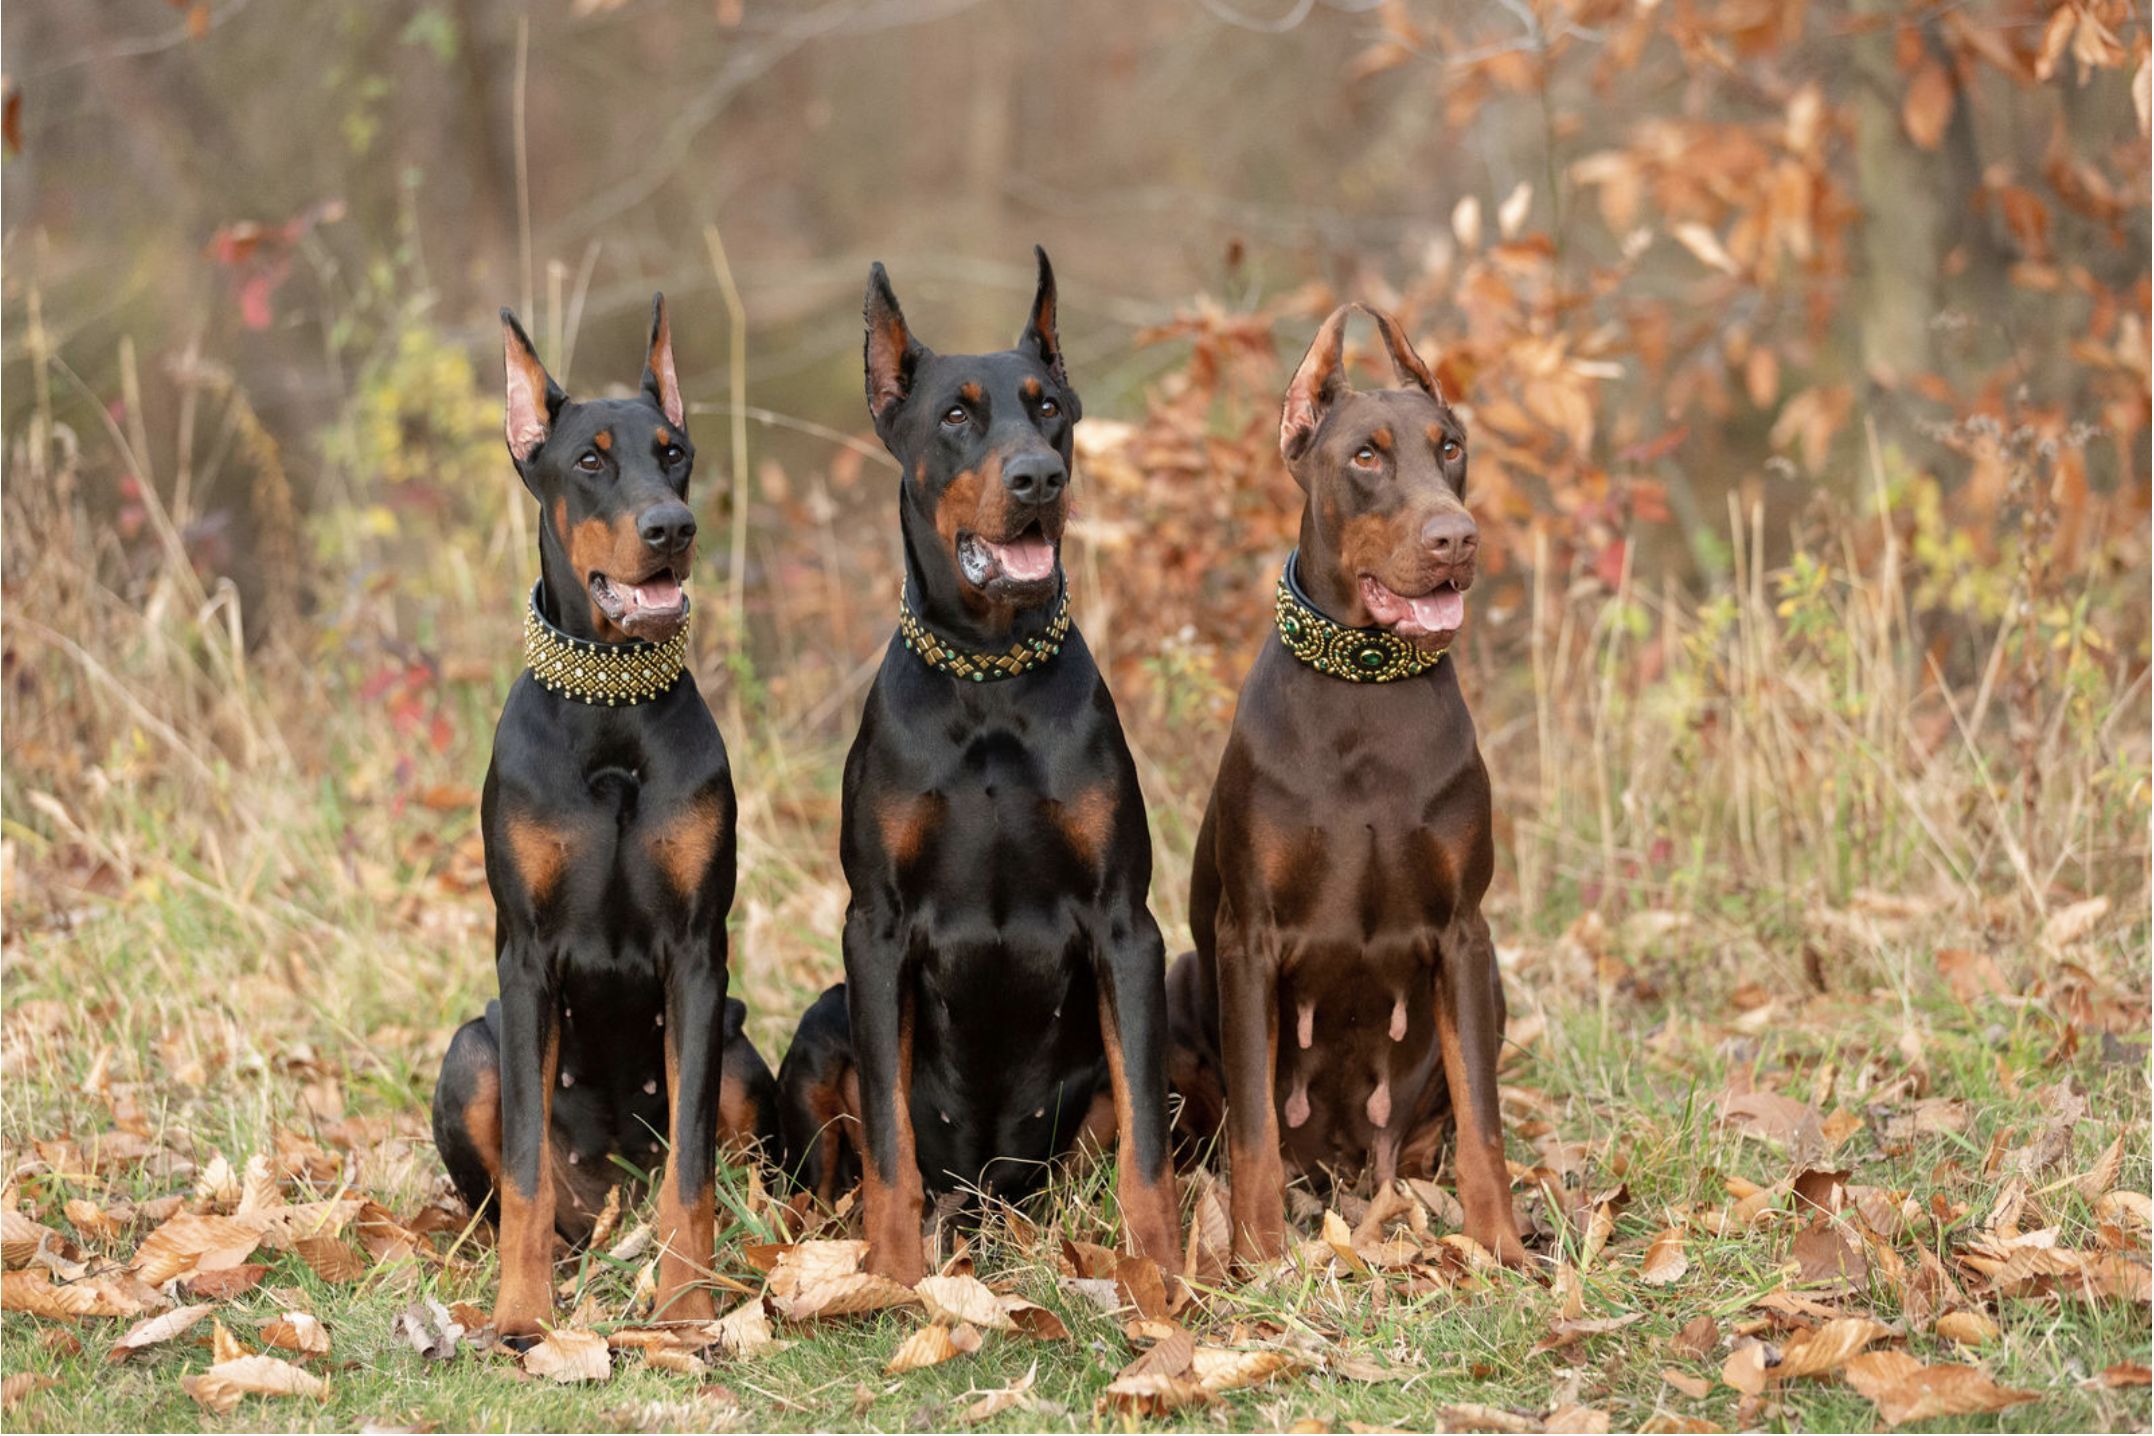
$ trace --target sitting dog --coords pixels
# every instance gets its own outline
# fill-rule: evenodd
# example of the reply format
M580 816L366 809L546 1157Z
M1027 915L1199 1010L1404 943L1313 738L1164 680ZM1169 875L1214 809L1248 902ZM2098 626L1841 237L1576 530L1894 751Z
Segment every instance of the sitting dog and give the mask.
M1508 1263L1524 1258L1509 1195L1495 1077L1505 1001L1481 902L1493 872L1490 786L1454 667L1442 655L1462 624L1478 532L1464 505L1467 436L1426 366L1388 315L1373 314L1404 387L1356 393L1341 363L1346 307L1324 322L1284 396L1280 451L1305 497L1298 545L1276 588L1277 642L1267 642L1247 676L1197 841L1189 907L1195 947L1168 981L1185 1122L1218 1122L1223 1101L1235 1257L1268 1261L1283 1253L1286 1172L1373 1167L1378 1182L1431 1168L1455 1115L1458 1186L1468 1234Z
M829 1196L845 1169L839 1133L859 1132L869 1269L909 1284L923 1273L926 1193L1023 1197L1088 1125L1118 1143L1120 1217L1135 1249L1175 1268L1179 1222L1166 1124L1164 959L1161 937L1146 904L1152 854L1139 785L1110 694L1070 616L1060 556L1078 401L1058 346L1054 276L1042 251L1033 311L1016 348L986 355L935 355L913 338L881 265L873 267L866 299L865 384L874 427L900 466L899 505L905 576L897 629L875 680L844 772L840 855L852 894L842 934L846 980L809 1010L782 1067L787 1146Z
M498 725L481 805L486 868L495 908L499 999L453 1036L432 1106L435 1142L464 1200L498 1222L502 1280L493 1323L503 1338L531 1338L549 1314L554 1237L581 1242L624 1167L650 1168L671 1149L658 1200L658 1316L708 1320L711 1288L697 1284L713 1261L715 1164L720 1141L742 1152L777 1138L774 1078L741 1029L743 1005L727 999L727 919L735 888L735 802L724 742L686 667L687 594L697 523L685 500L693 459L662 295L656 301L641 395L623 400L573 401L548 376L515 316L504 309L507 447L539 510L540 579L525 608L526 670L513 685Z

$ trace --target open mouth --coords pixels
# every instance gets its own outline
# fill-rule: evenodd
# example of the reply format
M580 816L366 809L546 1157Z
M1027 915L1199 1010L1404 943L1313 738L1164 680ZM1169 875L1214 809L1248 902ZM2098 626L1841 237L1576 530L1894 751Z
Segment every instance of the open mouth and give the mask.
M1447 581L1416 597L1403 596L1371 576L1363 575L1360 581L1361 599L1376 623L1399 637L1414 640L1433 638L1447 642L1463 625L1465 610L1464 588L1471 582Z
M626 582L595 571L587 579L594 602L612 623L631 636L659 643L674 636L686 622L689 606L683 580L670 568L664 568L635 582Z
M976 588L985 589L999 581L1012 588L1027 589L1051 583L1057 562L1057 545L1037 520L1008 540L996 543L970 531L960 531L956 546L959 566L967 582Z

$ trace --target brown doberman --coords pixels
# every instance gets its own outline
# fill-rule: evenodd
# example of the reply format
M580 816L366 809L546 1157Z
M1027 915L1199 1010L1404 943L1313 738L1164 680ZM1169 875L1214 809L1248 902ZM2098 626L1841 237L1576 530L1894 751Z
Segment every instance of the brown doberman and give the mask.
M1509 1264L1525 1257L1509 1197L1495 1072L1505 1004L1482 901L1493 872L1490 785L1447 646L1460 628L1475 569L1477 529L1465 506L1466 434L1428 369L1389 315L1372 312L1404 387L1355 392L1341 360L1348 307L1325 320L1284 396L1280 450L1305 499L1297 549L1277 587L1278 642L1267 642L1247 677L1196 846L1189 907L1197 950L1182 957L1168 983L1185 1124L1224 1123L1229 1160L1234 1254L1241 1261L1275 1259L1285 1248L1284 1188L1288 1173L1372 1169L1379 1182L1432 1167L1455 1114L1457 1182L1468 1234Z

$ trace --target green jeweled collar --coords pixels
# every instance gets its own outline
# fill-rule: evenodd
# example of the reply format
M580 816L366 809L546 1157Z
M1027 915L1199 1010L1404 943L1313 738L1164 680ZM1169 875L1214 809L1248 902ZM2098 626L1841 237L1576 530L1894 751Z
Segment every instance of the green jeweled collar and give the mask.
M531 675L546 691L587 704L609 706L630 706L654 699L669 691L686 670L688 624L662 643L639 640L605 643L573 637L557 629L541 615L539 597L542 584L535 584L528 600L524 626L526 664Z
M1409 641L1380 628L1349 628L1323 615L1300 589L1296 576L1297 550L1288 556L1276 588L1276 625L1284 646L1297 658L1323 674L1355 683L1387 683L1417 676L1441 663L1445 651L1426 654Z
M1039 668L1059 653L1071 626L1068 592L1065 585L1053 617L1042 634L1016 641L1004 652L970 652L958 649L929 630L913 610L901 582L898 628L906 648L932 669L961 680L975 683L1008 679Z

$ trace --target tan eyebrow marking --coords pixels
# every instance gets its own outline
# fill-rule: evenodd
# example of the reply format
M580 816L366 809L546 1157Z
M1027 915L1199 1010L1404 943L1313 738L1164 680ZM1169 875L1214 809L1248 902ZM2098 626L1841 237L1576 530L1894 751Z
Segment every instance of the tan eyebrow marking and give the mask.
M960 386L960 397L969 403L978 404L983 399L983 392L979 384L972 382L968 382Z
M1034 377L1026 377L1021 386L1022 391L1028 399L1036 399L1040 397L1043 387L1038 379Z
M663 425L657 425L654 430L656 441L661 445L667 445L673 443L673 437L668 429Z
M594 437L593 442L600 451L610 451L613 441L612 432L608 429L599 431Z
M1378 427L1370 436L1370 442L1378 448L1388 451L1393 447L1394 437L1390 427Z

